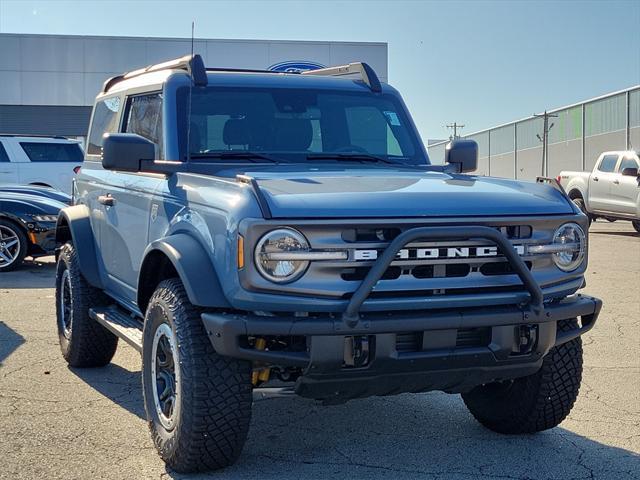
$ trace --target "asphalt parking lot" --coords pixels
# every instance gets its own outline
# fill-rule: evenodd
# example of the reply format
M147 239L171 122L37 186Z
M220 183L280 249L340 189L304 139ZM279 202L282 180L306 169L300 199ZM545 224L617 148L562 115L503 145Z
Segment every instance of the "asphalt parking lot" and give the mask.
M279 478L415 478L576 479L609 478L620 480L640 477L640 238L627 222L597 223L591 229L590 263L585 292L601 297L606 304L596 327L584 337L585 367L580 397L568 419L558 428L532 436L504 436L487 431L474 421L459 397L440 393L414 394L352 401L344 405L324 407L303 398L256 400L249 439L237 465L210 476L218 479ZM168 472L154 450L144 418L140 380L140 358L134 350L122 343L111 365L95 370L68 369L59 352L54 320L53 259L49 258L0 275L0 479L202 478Z

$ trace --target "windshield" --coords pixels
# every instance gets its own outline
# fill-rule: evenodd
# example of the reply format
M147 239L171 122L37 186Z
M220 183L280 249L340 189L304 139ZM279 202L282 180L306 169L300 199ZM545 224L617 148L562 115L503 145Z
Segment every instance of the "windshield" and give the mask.
M186 121L188 110L188 88L181 88L178 93L178 113L184 121L177 122L181 127L179 134L181 157L187 159L187 144L192 161L240 161L251 158L255 161L374 161L424 165L429 164L400 101L392 95L378 95L367 92L289 89L226 88L209 87L202 89L193 89L190 120Z

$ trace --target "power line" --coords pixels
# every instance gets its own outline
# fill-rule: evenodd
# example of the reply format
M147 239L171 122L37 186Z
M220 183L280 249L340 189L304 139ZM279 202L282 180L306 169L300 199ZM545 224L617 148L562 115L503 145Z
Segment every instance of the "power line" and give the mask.
M459 124L458 125L456 121L452 124L446 125L446 128L453 129L453 136L450 136L450 140L456 139L461 137L457 134L459 128L460 129L461 129L465 127L465 125Z

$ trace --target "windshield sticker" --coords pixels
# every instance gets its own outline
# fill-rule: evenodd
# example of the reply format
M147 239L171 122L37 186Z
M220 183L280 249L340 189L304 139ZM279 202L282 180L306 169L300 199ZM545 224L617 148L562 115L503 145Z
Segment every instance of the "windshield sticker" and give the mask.
M390 111L385 111L383 112L388 122L391 126L400 126L401 124L398 116L396 112Z

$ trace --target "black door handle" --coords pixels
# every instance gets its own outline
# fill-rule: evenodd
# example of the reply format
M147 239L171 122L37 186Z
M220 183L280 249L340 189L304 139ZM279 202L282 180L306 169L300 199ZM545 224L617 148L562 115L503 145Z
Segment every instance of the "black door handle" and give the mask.
M110 193L106 195L102 195L98 197L98 202L106 206L113 206L115 203L115 198L112 197Z
M613 183L617 185L618 183L619 185L620 181L616 179L616 180L613 181Z
M598 177L593 177L593 180L597 182L598 181L599 181Z

